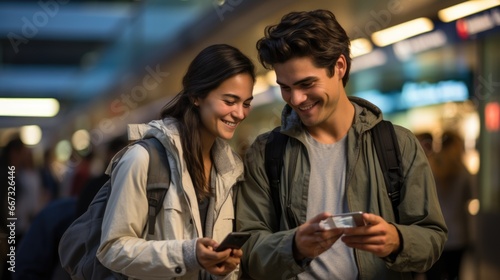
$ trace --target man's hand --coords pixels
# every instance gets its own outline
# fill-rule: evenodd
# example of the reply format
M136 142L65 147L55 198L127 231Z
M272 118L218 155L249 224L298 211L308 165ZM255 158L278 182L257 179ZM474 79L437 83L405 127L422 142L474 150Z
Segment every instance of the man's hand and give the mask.
M319 222L331 216L331 214L324 212L312 218L297 228L294 238L294 249L293 247L294 257L298 262L305 258L314 258L330 248L340 237L343 233L344 229L335 228L330 230L326 230L320 227Z
M400 241L397 229L394 225L388 223L381 217L377 215L367 213L363 213L363 218L368 226L344 229L344 235L341 240L349 247L370 252L379 257L386 257L393 253L398 252L400 245Z

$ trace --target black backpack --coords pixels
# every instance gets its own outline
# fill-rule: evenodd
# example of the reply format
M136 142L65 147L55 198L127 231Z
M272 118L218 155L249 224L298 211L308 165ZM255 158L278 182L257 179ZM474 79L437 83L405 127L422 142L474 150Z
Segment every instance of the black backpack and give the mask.
M401 165L401 156L394 128L390 121L383 120L376 125L371 130L374 140L374 144L384 176L384 178L388 194L391 200L394 213L397 223L399 220L399 216L397 207L400 201L400 191L403 181L403 175ZM280 219L282 210L279 196L281 171L283 164L283 158L285 151L287 142L289 137L287 135L280 133L280 128L278 125L271 133L268 138L265 149L265 165L266 173L270 182L271 194L276 215Z
M101 226L105 209L111 190L111 184L109 179L100 189L93 199L86 212L76 219L65 232L60 241L59 246L59 255L62 267L69 273L72 279L120 279L125 277L110 270L102 265L96 257L97 250L100 244L101 234ZM161 143L155 138L149 138L140 140L134 143L143 146L149 152L149 163L147 184L148 208L148 234L154 234L156 216L162 208L163 201L170 184L170 170L165 149ZM126 150L126 148L116 155L120 158Z

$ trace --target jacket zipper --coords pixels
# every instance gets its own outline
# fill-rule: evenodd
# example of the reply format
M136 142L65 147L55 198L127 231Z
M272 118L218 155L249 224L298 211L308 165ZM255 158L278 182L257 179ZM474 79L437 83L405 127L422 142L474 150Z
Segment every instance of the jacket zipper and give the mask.
M215 208L214 224L214 226L219 217L220 211L220 210L227 200L231 193L231 191L234 187L236 185L242 181L236 181L229 189L226 193L225 197L221 204L220 205L221 207L217 208Z

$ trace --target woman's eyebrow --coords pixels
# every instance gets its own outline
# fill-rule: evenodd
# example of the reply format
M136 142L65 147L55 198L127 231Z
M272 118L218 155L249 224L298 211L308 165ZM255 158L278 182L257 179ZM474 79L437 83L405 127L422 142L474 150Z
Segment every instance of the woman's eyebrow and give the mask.
M229 93L225 93L224 95L223 93L223 97L227 97L232 98L239 100L241 100L241 97L237 95ZM251 97L245 100L245 101L249 100L253 100L253 96L251 96Z

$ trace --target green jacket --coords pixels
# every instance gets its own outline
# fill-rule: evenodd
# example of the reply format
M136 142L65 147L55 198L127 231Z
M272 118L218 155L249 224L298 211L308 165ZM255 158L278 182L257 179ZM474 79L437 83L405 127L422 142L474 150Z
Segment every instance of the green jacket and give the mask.
M447 228L441 212L436 192L434 179L426 157L418 141L410 131L400 126L395 127L402 159L404 182L401 192L401 202L399 206L400 222L396 225L390 199L387 194L383 177L374 148L370 129L383 118L379 108L363 99L353 97L349 98L356 108L355 118L347 136L346 194L349 211L363 211L379 215L397 227L401 237L402 250L395 259L383 259L364 251L354 250L360 279L412 279L412 272L423 272L429 269L440 256L447 237ZM292 243L296 229L288 226L287 218L301 225L306 220L310 167L307 150L305 146L305 132L298 117L289 106L285 106L282 115L282 133L292 136L287 145L281 181L281 205L289 205L282 213L280 222L278 221L272 201L269 184L264 165L264 148L269 132L259 135L248 151L245 161L245 181L238 194L237 203L237 230L252 232L252 238L245 244L242 262L243 279L289 279L304 271L303 267L294 260L292 254ZM290 149L298 146L298 158L290 158ZM286 195L288 187L290 193Z

